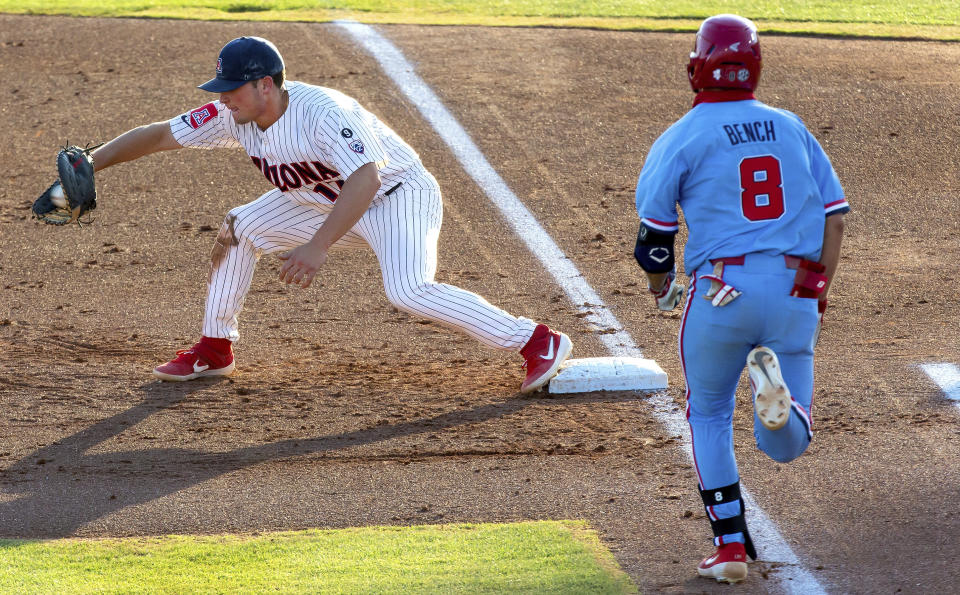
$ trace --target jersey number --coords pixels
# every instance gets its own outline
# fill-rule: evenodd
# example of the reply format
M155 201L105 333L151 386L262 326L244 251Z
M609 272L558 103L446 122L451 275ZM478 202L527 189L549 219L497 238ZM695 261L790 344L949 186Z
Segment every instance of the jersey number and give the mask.
M776 219L784 214L784 201L780 163L777 158L768 155L764 156L745 158L740 164L741 203L743 215L750 221L758 221Z

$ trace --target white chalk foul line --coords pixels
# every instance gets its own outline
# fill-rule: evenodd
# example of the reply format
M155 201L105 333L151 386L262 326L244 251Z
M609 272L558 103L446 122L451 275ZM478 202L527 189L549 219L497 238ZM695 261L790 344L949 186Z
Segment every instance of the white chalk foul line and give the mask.
M951 363L927 363L919 366L943 391L947 398L956 401L957 406L960 407L960 367Z
M375 58L388 76L420 112L456 156L465 170L499 209L516 234L542 263L587 321L606 332L600 335L600 340L612 356L643 357L632 339L571 261L502 179L462 127L427 84L416 74L415 70L399 49L370 26L350 21L336 21L336 25L343 29ZM749 511L755 540L764 553L764 559L785 564L772 576L786 593L825 593L816 579L800 565L799 560L772 522L746 491L741 490ZM664 392L653 394L647 401L654 405L655 415L672 435L686 436L684 417Z

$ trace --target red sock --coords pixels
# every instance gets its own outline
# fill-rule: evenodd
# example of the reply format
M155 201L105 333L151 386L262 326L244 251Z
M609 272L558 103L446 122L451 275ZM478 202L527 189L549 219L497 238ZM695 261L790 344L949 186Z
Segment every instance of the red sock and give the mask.
M203 346L209 348L217 353L225 355L231 353L232 342L228 339L222 338L211 338L213 337L202 336L200 343Z

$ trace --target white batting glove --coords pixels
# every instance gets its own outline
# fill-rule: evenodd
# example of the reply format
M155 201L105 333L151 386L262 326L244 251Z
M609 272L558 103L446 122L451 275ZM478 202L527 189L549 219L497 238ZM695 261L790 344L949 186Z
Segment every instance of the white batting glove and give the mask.
M648 285L648 289L654 297L657 307L662 311L673 311L682 300L685 290L684 286L677 284L674 272L669 272L660 290L655 290Z

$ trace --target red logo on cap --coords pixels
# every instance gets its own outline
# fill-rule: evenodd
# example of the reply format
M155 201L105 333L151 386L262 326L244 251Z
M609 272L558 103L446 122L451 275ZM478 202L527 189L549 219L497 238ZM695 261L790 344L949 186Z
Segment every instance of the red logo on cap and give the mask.
M222 58L218 57L216 69L217 74L222 74Z
M197 129L217 115L218 111L214 103L209 103L194 110L189 113L188 123L193 129Z

